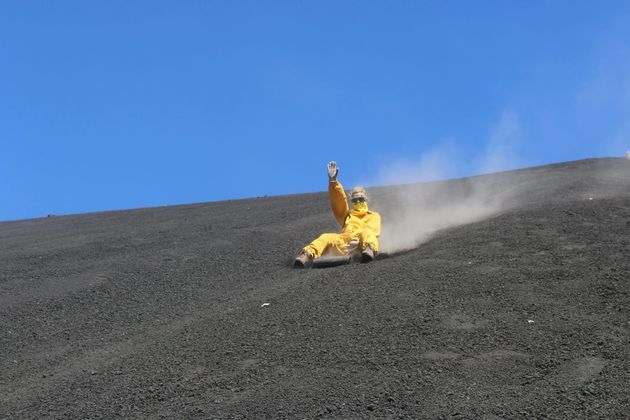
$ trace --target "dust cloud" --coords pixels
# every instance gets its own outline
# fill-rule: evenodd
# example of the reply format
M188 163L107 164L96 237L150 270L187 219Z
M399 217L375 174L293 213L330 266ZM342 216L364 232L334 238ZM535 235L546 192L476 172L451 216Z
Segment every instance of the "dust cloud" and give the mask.
M525 191L517 175L499 172L532 166L523 153L526 147L520 115L512 109L505 109L489 131L485 145L476 154L467 156L454 141L447 139L414 160L398 159L383 162L375 178L362 182L363 185L388 186L368 193L371 208L380 212L382 217L382 230L380 238L380 250L391 253L417 247L442 230L488 219L512 208L521 206ZM627 188L628 168L618 162L591 169L592 187L583 193L584 197L576 195L576 199L613 196L623 193ZM465 178L460 178L467 175L478 175ZM544 189L544 183L538 187ZM532 198L531 191L526 191Z
M415 163L408 160L387 163L382 167L377 180L372 185L390 185L373 196L370 206L382 214L382 230L379 243L381 251L391 253L414 248L425 242L441 230L476 222L492 217L514 205L515 190L501 182L494 176L475 176L468 178L454 179L461 171L461 167L467 167L469 173L480 174L512 169L522 163L509 158L519 132L518 116L507 111L497 124L484 150L469 163L457 158L458 150L453 143L447 141L423 155Z
M392 165L386 171L389 175L388 182L379 183L383 187L368 189L369 207L382 215L382 230L380 238L380 251L393 253L415 248L430 239L442 230L477 222L494 217L504 212L535 203L539 197L557 194L572 197L576 201L608 199L628 194L628 180L630 176L630 164L627 159L618 157L589 162L585 161L577 166L583 180L579 184L574 181L571 171L557 172L548 180L543 172L525 178L517 172L500 172L489 173L481 169L476 172L484 175L455 179L440 175L434 168L444 167L444 174L452 173L448 162L423 159L419 161L415 175L422 177L429 175L443 181L423 182L415 177L412 165Z
M382 216L382 230L380 240L381 251L391 253L414 248L425 242L438 232L444 229L480 221L492 217L506 208L503 194L493 193L490 185L484 184L480 178L476 180L456 180L449 182L439 182L402 186L388 187L384 193L375 197L373 207L379 211Z

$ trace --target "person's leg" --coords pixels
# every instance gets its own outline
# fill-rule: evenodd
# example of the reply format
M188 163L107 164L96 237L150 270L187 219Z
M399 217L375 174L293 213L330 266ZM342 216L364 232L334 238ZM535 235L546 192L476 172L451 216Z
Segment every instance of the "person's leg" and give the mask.
M361 250L363 250L369 245L375 253L378 252L378 239L371 230L370 230L365 229L362 233L360 237L360 240Z
M327 251L337 255L345 255L347 252L347 247L350 239L341 234L326 233L321 235L315 240L308 245L304 247L294 261L294 268L305 268L311 264L314 258L319 258Z
M328 248L341 255L344 251L345 242L341 234L330 233L326 233L321 235L316 239L304 248L313 258L321 257Z

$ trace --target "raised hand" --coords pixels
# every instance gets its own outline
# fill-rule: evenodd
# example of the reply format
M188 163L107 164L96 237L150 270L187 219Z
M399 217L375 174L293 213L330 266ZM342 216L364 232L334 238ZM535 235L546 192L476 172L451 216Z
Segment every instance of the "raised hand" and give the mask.
M336 180L339 170L335 161L331 161L327 164L327 168L329 179L330 181Z

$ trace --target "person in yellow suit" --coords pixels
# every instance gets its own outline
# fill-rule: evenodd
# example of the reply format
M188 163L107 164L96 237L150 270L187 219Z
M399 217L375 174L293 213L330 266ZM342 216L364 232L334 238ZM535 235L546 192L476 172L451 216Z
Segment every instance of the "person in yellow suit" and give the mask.
M351 193L352 209L349 208L345 191L337 178L339 172L336 162L332 161L327 164L329 180L329 197L333 213L336 219L342 227L341 233L324 233L301 250L294 262L294 267L301 268L309 266L315 258L321 257L325 252L337 255L346 255L355 243L361 251L361 262L366 263L372 261L378 250L378 240L381 230L381 218L378 212L368 210L367 195L365 189L361 187L354 188Z

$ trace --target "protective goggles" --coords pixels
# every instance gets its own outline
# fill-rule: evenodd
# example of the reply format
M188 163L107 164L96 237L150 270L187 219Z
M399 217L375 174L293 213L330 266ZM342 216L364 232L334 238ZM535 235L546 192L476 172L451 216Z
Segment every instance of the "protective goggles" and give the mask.
M352 203L362 203L366 201L366 198L364 197L356 197L351 199Z

